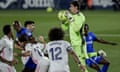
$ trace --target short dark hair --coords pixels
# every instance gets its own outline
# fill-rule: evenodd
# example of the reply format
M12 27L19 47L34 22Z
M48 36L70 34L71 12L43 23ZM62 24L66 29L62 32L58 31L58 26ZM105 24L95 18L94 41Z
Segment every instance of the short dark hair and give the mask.
M88 24L84 24L84 27L88 27L89 30L89 25Z
M48 33L49 39L50 41L59 40L63 40L64 34L64 33L61 28L52 28L49 33L49 35Z
M11 31L11 26L9 25L4 25L3 29L3 33L6 35L8 35Z
M78 8L78 11L80 9L80 5L78 1L73 1L69 4L71 4Z
M25 21L24 26L25 27L28 25L36 23L33 21Z

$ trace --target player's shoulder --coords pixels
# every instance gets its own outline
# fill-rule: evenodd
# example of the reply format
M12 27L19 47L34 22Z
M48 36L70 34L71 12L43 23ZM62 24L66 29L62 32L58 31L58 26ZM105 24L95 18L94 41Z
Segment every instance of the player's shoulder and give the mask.
M58 40L56 41L51 41L47 43L47 45L60 43L63 44L69 44L69 42L64 40Z
M79 12L79 14L84 15L82 12Z
M11 40L7 37L9 36L4 35L1 39L3 41L8 42L8 40Z
M84 17L84 14L81 12L78 13L79 15Z
M39 42L38 41L35 45L39 47L41 47L45 45Z
M94 33L92 32L88 32L89 35L94 35Z
M85 20L85 15L81 12L78 13L78 14L83 20L84 22Z
M25 32L26 30L26 28L22 27L20 31Z
M26 28L22 27L21 30L26 30Z
M70 42L63 40L61 40L62 45L65 46L70 46Z

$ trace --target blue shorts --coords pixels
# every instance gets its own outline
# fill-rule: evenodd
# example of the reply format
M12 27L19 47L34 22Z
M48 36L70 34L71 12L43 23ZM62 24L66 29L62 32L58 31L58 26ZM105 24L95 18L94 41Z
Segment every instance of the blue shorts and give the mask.
M95 56L93 57L92 57L88 59L86 59L86 64L89 66L93 65L91 64L96 64L100 63L100 61L104 58L101 56Z
M25 68L31 69L35 70L33 69L36 69L37 64L34 63L31 57L29 57L29 58L26 64L25 63Z

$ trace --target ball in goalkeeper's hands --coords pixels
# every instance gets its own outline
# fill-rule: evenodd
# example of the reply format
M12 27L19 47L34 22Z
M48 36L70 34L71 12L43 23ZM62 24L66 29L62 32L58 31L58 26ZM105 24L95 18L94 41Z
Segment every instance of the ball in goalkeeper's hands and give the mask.
M58 19L61 21L66 21L67 19L66 14L65 16L66 12L65 10L61 10L63 11L59 11L58 14Z

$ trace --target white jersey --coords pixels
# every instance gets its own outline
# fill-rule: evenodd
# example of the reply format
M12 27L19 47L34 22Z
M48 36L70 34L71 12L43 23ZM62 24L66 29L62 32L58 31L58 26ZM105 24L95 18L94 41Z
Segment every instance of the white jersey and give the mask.
M5 59L9 61L12 61L13 59L13 39L9 39L6 35L0 40L0 52L2 49L2 53L0 55L1 56Z
M47 51L50 61L50 65L49 72L69 72L68 59L68 51L73 49L71 47L70 45L71 44L66 41L60 40L58 41L52 41L48 43L46 47Z
M31 47L32 51L31 49L32 58L35 64L36 62L37 66L35 72L47 72L48 71L49 61L47 57L45 57L42 51L44 47L44 44L38 43L33 43L35 44L31 44Z
M25 51L30 51L31 53L32 48L30 43L29 43L25 45L25 50L22 51L22 53L27 52ZM22 58L22 63L25 65L29 58L29 56L23 57L22 55L21 60Z
M13 39L12 38L10 39L5 35L0 41L0 52L1 50L0 56L5 59L9 61L12 61L13 59ZM0 72L16 72L16 71L14 67L15 66L11 66L3 62L0 62Z
M33 59L38 60L42 58L43 56L44 58L44 55L42 51L42 50L44 47L44 45L39 43L34 43L36 44L31 44L32 49L31 47L32 51L32 57Z

